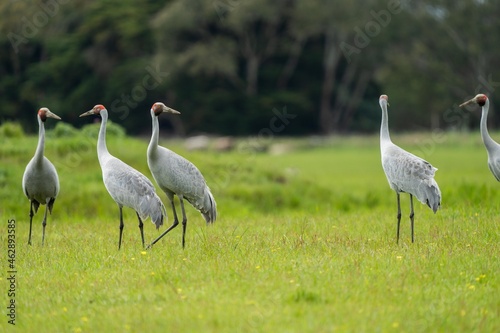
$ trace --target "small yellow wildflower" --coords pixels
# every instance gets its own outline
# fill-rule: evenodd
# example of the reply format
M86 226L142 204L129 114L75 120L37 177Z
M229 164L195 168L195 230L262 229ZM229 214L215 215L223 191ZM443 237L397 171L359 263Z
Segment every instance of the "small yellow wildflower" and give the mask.
M393 328L398 328L399 327L399 323L398 322L394 322L392 325Z
M466 314L466 311L465 310L461 310L460 314L463 318Z
M80 319L84 322L88 322L88 318L85 316Z
M141 255L145 255L148 253L145 251L141 251Z
M486 274L483 274L479 275L479 276L474 279L479 282L483 281L486 277Z

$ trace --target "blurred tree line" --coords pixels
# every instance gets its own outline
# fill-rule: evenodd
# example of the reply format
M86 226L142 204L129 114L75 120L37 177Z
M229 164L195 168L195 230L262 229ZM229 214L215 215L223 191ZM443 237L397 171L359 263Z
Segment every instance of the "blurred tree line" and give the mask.
M0 120L19 120L25 129L35 130L37 126L34 115L39 106L47 106L67 122L79 127L83 124L77 116L99 102L110 110L110 118L133 134L150 133L150 107L156 101L161 101L182 112L180 117L170 117L169 130L179 135L203 132L234 135L280 134L295 135L316 133L323 134L378 131L380 118L378 98L383 92L389 95L392 112L390 117L391 127L400 130L428 130L432 128L465 128L477 125L478 114L460 110L457 105L478 92L486 93L494 105L500 102L493 92L500 86L500 44L500 2L484 0L430 1L390 0L343 0L173 0L161 2L149 0L7 0L0 2Z

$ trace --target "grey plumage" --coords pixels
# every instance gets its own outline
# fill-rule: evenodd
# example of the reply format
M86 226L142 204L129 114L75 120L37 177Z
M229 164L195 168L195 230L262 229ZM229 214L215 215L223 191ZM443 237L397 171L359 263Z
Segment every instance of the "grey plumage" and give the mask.
M399 234L401 214L399 193L409 193L410 197L410 209L411 231L412 243L414 240L414 224L413 195L421 202L426 204L432 209L434 213L439 209L441 202L441 193L437 183L434 179L436 168L426 161L417 156L406 151L391 142L388 127L388 117L387 113L388 99L387 95L382 95L379 100L382 111L382 116L380 138L381 155L383 168L390 186L397 194L398 213L397 236L399 242Z
M475 103L482 107L482 112L480 124L480 129L482 140L484 144L487 151L488 157L488 166L490 170L496 179L500 182L500 145L491 138L488 131L487 126L487 122L489 107L489 100L487 96L483 94L477 94L474 98L461 104L460 107L466 106L472 103Z
M44 127L44 123L48 117L60 120L61 118L53 113L47 108L40 108L37 115L39 126L39 139L35 154L28 164L23 175L22 184L23 191L30 201L30 225L28 242L31 246L32 220L33 216L38 210L40 204L46 205L44 216L42 223L43 228L42 241L42 245L44 244L46 220L47 220L47 209L51 214L54 203L59 192L59 181L57 172L54 166L44 155L45 132Z
M102 170L103 182L109 194L118 205L120 213L120 221L119 250L121 245L123 227L122 206L133 208L136 212L139 222L142 244L144 248L143 219L150 217L157 229L163 224L163 218L167 216L165 208L157 194L154 186L148 178L141 173L117 158L110 154L107 148L105 138L108 113L104 106L100 105L96 105L93 109L80 115L80 117L95 114L100 114L102 119L99 134L97 147L98 159Z
M183 157L168 149L158 145L159 135L159 125L157 117L164 112L168 113L179 114L179 112L168 107L161 103L155 103L151 109L152 125L152 135L147 154L148 165L153 176L158 185L166 194L172 206L174 222L165 232L152 242L150 246L154 245L158 241L165 235L179 224L175 208L174 199L174 195L178 196L183 217L182 223L183 227L182 242L182 246L185 247L185 235L187 224L187 219L184 208L183 199L185 199L202 214L207 223L212 223L216 220L217 216L216 202L200 171L196 167L196 166Z

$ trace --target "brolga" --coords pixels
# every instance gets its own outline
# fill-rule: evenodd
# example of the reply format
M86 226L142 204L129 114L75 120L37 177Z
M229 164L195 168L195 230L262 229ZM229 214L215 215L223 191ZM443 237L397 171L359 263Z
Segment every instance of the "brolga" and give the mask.
M397 242L399 242L401 214L400 201L400 193L408 193L410 196L411 239L414 243L414 218L413 195L421 202L426 204L436 213L441 203L441 192L434 178L435 172L438 170L426 161L406 151L391 142L388 126L388 95L380 95L379 102L382 112L382 117L380 135L380 141L382 166L390 186L396 192L397 198Z
M109 153L106 143L106 126L108 118L108 112L103 105L95 105L92 110L85 112L79 116L100 115L102 119L99 132L97 144L97 153L100 166L102 170L102 175L104 184L110 195L117 204L119 208L120 225L119 226L119 240L118 249L120 249L122 240L122 235L124 226L122 210L123 206L134 209L138 218L143 248L144 244L143 220L150 217L157 229L162 225L164 216L166 217L166 210L157 194L153 185L149 179L141 173Z
M46 205L46 207L42 223L43 230L42 237L42 245L44 244L47 215L47 210L51 213L55 201L59 191L59 181L57 172L54 166L44 155L45 132L44 125L47 118L51 118L60 120L61 118L45 107L41 107L38 111L37 117L39 125L39 139L35 154L26 167L22 181L22 187L25 194L30 201L30 223L28 243L31 246L32 222L33 216L38 210L40 204Z
M480 130L482 139L487 151L488 157L488 165L490 170L497 180L500 181L500 145L492 139L488 132L487 125L487 120L489 108L489 100L487 96L483 94L478 94L473 98L467 101L460 105L460 107L463 107L473 103L475 103L482 107L482 112L480 124Z
M215 200L200 171L189 161L183 157L168 149L158 145L159 135L159 124L158 117L163 113L180 114L180 112L166 106L162 103L156 102L152 107L150 111L152 119L152 135L147 152L147 159L148 165L153 176L158 185L165 193L171 204L174 220L172 225L148 246L148 249L179 224L174 202L174 194L179 198L182 215L182 224L183 228L182 235L182 247L185 248L185 237L187 222L183 199L185 199L202 214L207 224L215 222L217 215L216 204Z

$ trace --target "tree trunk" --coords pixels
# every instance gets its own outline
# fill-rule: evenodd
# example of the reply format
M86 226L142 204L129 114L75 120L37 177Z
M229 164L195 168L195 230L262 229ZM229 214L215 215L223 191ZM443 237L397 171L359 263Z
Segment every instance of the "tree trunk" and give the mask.
M345 112L344 111L348 103L350 98L352 98L350 88L355 77L358 67L356 62L353 62L346 68L343 74L340 84L338 85L337 92L336 100L332 112L332 128L335 130L340 130L340 125Z
M325 33L325 43L323 63L324 73L324 77L322 87L320 106L320 118L319 116L320 124L319 124L321 131L325 134L330 134L333 130L333 121L331 105L335 81L335 75L339 59L339 50L335 42L335 33L333 28L329 28Z
M260 63L259 58L255 55L251 55L247 60L247 66L246 70L247 70L246 74L247 84L246 92L248 96L253 96L257 94L258 81L258 77L259 63Z
M350 125L355 112L359 106L366 91L369 82L372 76L371 72L367 70L363 70L359 76L355 87L350 98L349 98L346 106L346 110L344 112L344 120L342 126L342 130L345 132Z
M279 78L277 83L278 89L286 89L290 78L291 78L295 70L297 65L305 43L306 39L304 36L300 36L295 39L295 41L291 47L290 54L287 62Z

